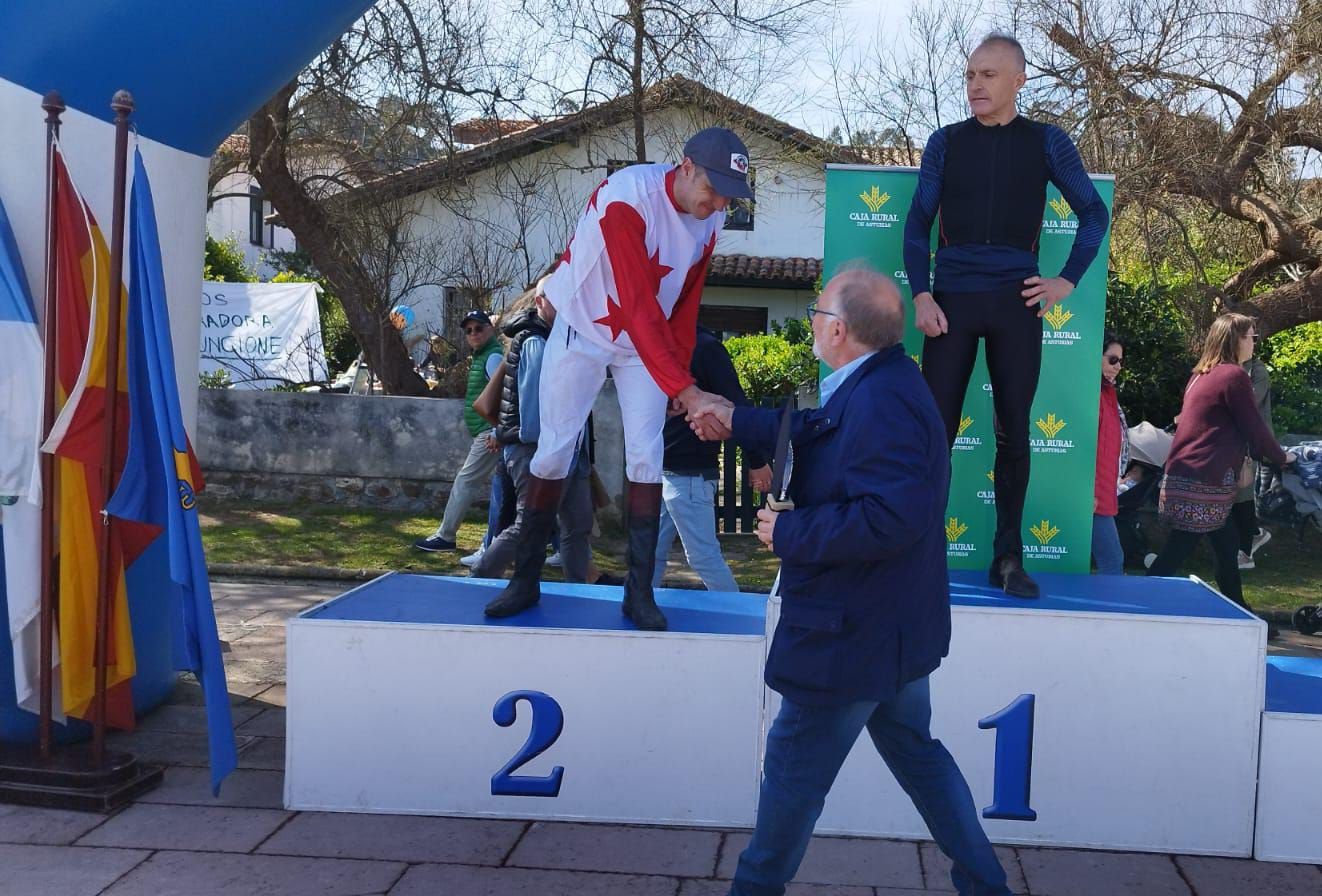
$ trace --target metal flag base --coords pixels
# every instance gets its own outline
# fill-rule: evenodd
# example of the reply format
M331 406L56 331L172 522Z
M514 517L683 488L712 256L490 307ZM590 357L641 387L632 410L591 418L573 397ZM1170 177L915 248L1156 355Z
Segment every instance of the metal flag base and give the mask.
M63 747L48 759L41 759L35 745L0 744L0 802L39 807L106 813L119 809L160 784L163 779L164 766L156 763L140 763L133 754L107 750L101 763L95 762L90 745Z

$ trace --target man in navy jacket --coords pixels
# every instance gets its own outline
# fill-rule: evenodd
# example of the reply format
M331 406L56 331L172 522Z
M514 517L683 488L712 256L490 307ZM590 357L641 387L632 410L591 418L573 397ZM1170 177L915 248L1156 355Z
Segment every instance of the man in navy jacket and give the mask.
M781 616L766 663L766 683L783 696L781 709L769 733L755 834L740 859L731 894L780 894L796 872L832 782L863 728L923 817L935 841L953 862L952 880L960 894L1008 894L1005 875L979 822L969 788L947 749L930 735L929 675L947 652L950 636L949 590L943 517L951 473L944 426L919 370L900 345L904 313L896 286L881 275L857 269L834 277L811 310L815 353L835 371L821 382L821 407L795 413L792 432L795 461L789 492L796 508L783 513L760 510L758 536L781 560ZM747 448L773 453L780 417L778 411L711 403L690 411L691 424L705 439L732 436Z

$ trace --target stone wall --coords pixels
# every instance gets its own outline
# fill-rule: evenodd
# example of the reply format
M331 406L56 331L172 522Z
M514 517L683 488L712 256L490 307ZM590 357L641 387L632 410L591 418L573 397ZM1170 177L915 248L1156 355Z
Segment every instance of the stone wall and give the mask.
M219 498L264 501L306 501L440 514L455 474L465 458L472 440L462 420L462 400L283 392L204 389L200 390L196 449L207 480L207 493ZM594 407L597 470L618 509L623 489L623 430L613 383L608 381Z

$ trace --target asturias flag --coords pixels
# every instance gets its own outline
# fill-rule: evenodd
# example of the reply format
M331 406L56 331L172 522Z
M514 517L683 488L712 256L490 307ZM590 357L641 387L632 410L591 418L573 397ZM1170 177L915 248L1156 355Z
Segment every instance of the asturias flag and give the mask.
M57 501L59 569L59 636L64 709L68 715L89 719L95 684L94 666L99 562L97 539L106 498L102 482L103 448L107 426L110 271L107 245L89 207L75 189L57 144L52 155L52 172L57 190L54 210L57 331L52 341L57 352L56 405L60 412L42 449L57 456ZM111 592L107 665L107 725L129 729L134 726L131 681L136 669L124 573L156 531L133 525L112 526L109 540ZM115 468L122 468L127 446L127 403L124 399L125 359L121 316L119 366Z
M135 153L130 218L130 244L131 286L127 313L130 428L127 460L122 478L107 508L114 516L162 528L167 539L173 596L170 606L173 654L176 668L193 672L201 682L207 711L213 791L218 792L222 779L238 765L229 699L194 498L201 485L197 464L183 426L173 357L162 260L150 186L140 151Z

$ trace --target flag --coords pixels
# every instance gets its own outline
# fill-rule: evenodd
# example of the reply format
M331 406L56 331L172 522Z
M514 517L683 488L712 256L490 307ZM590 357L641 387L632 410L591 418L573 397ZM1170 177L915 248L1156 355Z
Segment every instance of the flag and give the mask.
M201 482L197 463L183 425L174 364L161 253L150 186L140 152L135 152L130 218L130 290L128 308L128 372L130 423L127 464L107 510L115 516L163 529L168 542L172 651L176 668L193 672L202 685L207 715L213 792L218 794L221 780L238 765L231 711L195 501Z
M94 217L74 186L57 144L52 149L52 172L56 185L56 200L52 215L56 238L55 260L56 332L52 341L57 348L56 403L59 413L42 450L56 455L59 574L59 637L64 711L71 716L90 719L95 686L95 657L99 560L96 529L103 524L105 497L102 481L102 447L107 436L107 351L109 343L109 250ZM142 527L114 526L109 540L111 589L107 662L107 725L130 730L134 724L131 685L135 664L124 572L154 534ZM119 366L115 467L121 469L126 451L128 410L125 392L123 329L121 316Z
M13 657L17 705L34 712L38 711L41 507L39 449L43 394L43 352L22 261L2 202L0 202L0 526L3 530L4 584ZM56 692L56 720L64 720Z

